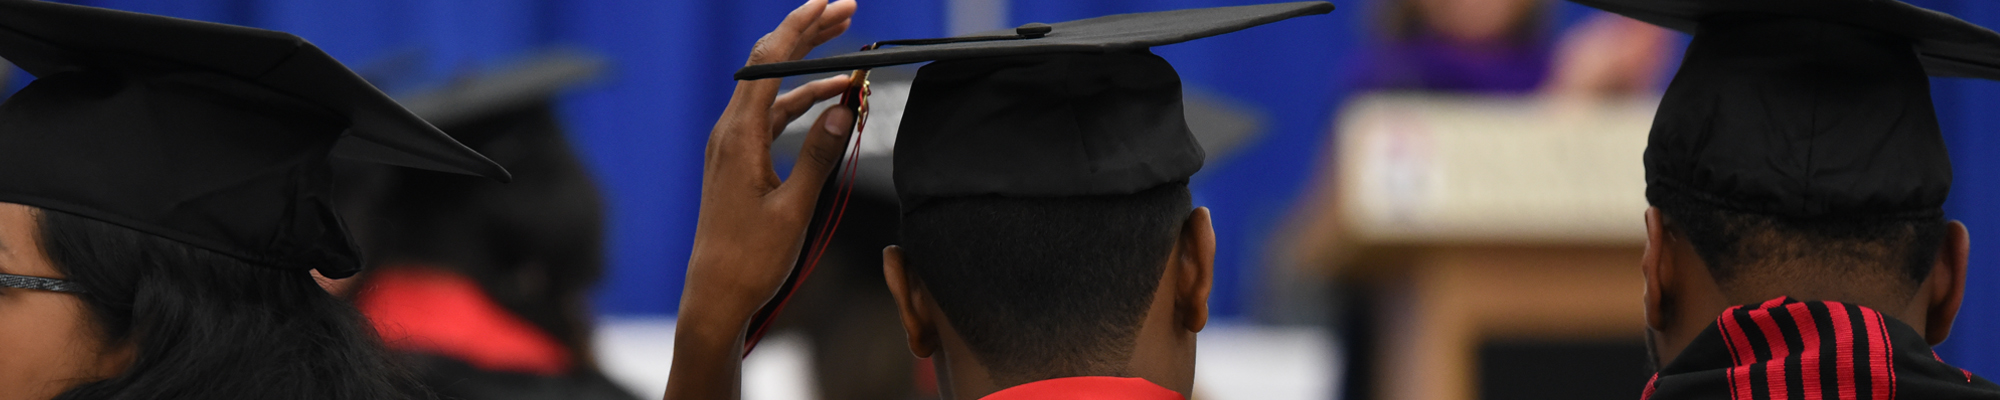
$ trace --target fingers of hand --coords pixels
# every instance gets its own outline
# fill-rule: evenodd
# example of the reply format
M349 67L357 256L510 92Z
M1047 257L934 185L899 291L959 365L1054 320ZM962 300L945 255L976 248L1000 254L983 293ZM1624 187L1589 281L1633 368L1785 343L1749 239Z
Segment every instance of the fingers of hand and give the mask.
M828 5L826 0L810 0L794 10L784 19L776 29L762 37L753 48L747 64L751 65L787 61L795 58L790 57L803 35L817 32L821 18Z
M768 157L770 144L783 125L803 114L813 103L840 94L849 82L845 75L806 84L781 98L776 96L781 80L775 78L739 82L729 107L710 138L710 165L745 165L764 171L761 175L773 177ZM826 0L809 0L788 15L774 30L758 40L747 61L750 65L789 61L801 58L814 47L836 37L848 27L855 8L854 0L841 0L831 4ZM823 126L827 113L816 127L802 155L801 164L815 164L805 157L830 157L818 174L823 175L840 156L839 151L852 124L851 112L836 106L845 122L827 155L815 154L815 143L823 148L829 145L820 136L831 136ZM812 180L815 192L824 176ZM751 127L763 127L762 135L749 133L758 129Z
M747 65L753 65L795 60L794 50L800 43L802 35L819 31L816 26L827 8L827 0L810 0L794 10L775 29L758 40L751 51ZM763 114L770 106L781 82L777 77L750 81L739 81L731 100L730 108L742 113L726 113L724 118L758 117L753 119L762 121Z
M809 82L779 96L771 107L770 134L773 138L782 133L784 127L811 109L816 103L839 95L844 92L850 82L849 76L844 74Z
M843 34L846 30L850 28L852 20L843 21L835 25L823 28L820 32L813 45L816 47L825 43Z
M712 169L753 172L763 182L774 184L777 176L769 159L771 146L776 137L790 121L810 110L814 103L843 93L850 80L846 74L808 82L777 98L766 112L752 114L743 109L730 109L722 122L718 122L715 133L711 135L707 162ZM769 120L743 119L751 115L760 116L768 115ZM760 126L764 131L758 132Z
M811 27L801 33L802 37L795 46L791 59L802 59L815 48L829 41L845 32L851 24L851 19L856 9L856 4L854 0L847 0L830 3Z
M855 120L855 115L845 107L831 107L819 117L805 140L798 159L789 177L774 193L789 204L805 204L802 210L794 210L810 214L813 201L827 180L827 175L842 161Z

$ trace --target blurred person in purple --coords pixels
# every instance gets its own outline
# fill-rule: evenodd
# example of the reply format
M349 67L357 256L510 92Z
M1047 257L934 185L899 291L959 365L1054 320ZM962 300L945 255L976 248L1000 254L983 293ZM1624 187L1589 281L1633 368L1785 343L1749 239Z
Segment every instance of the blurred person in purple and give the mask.
M1622 94L1655 92L1669 56L1670 33L1664 29L1607 13L1598 13L1557 35L1552 35L1552 6L1544 0L1391 0L1379 5L1379 42L1371 46L1357 76L1357 88L1366 91L1414 91L1475 93L1508 95L1542 93L1573 94Z

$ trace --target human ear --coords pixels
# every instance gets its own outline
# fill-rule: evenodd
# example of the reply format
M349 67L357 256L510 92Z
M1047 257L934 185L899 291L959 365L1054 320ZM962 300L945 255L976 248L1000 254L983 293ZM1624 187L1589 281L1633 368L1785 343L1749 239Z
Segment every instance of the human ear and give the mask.
M1929 276L1923 284L1929 286L1919 293L1928 293L1926 308L1925 338L1933 346L1940 344L1947 338L1962 304L1965 287L1970 248L1969 233L1964 224L1958 221L1951 221L1946 228L1947 236L1938 250L1937 258Z
M1650 206L1644 213L1647 237L1641 260L1641 267L1645 282L1643 296L1648 326L1657 331L1665 331L1669 321L1663 310L1662 299L1674 268L1672 251L1670 245L1674 239L1668 232L1663 219L1658 209Z
M913 280L904 267L904 259L899 246L890 245L883 250L883 270L887 285L899 314L901 323L906 333L909 348L917 358L929 358L936 349L936 333L932 328L931 319L924 306L928 296L920 284L913 285Z
M1208 300L1212 290L1214 270L1215 238L1208 208L1202 207L1193 210L1184 222L1174 252L1176 256L1169 260L1168 268L1173 268L1177 273L1175 288L1176 309L1184 328L1191 332L1201 332L1209 318Z

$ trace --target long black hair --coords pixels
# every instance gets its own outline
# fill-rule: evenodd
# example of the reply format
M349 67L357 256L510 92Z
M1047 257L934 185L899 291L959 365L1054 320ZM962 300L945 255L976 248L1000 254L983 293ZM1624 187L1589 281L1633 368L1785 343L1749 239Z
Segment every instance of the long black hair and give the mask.
M383 350L375 333L355 308L325 292L307 271L249 264L234 258L108 223L47 209L38 211L41 247L64 275L87 292L79 294L106 343L130 344L136 356L127 369L113 378L78 385L56 398L61 399L426 399L433 398Z

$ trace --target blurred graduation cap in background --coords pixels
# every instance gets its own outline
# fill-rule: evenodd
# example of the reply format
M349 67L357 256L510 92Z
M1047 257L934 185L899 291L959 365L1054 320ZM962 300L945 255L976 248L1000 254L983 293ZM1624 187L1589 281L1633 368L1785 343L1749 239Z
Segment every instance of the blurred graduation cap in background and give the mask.
M405 107L468 146L481 151L501 165L512 166L520 179L504 188L484 182L354 163L337 163L339 203L346 214L365 216L348 221L376 263L384 261L382 251L397 252L394 247L431 240L422 236L438 234L393 225L422 225L423 215L384 219L385 214L433 214L408 209L434 207L460 207L481 201L476 196L508 196L512 193L536 191L531 186L587 183L550 183L549 175L566 175L580 167L554 105L560 95L596 82L610 66L604 57L582 49L552 48L535 51L490 68L471 70L436 80L417 79L429 53L414 50L388 57L360 69L372 81L388 82L403 89L392 93Z
M927 62L910 80L892 143L892 187L901 213L908 214L934 199L972 196L1059 197L1129 194L1191 178L1208 157L1191 129L1179 75L1166 60L1151 53L1149 48L1224 34L1295 17L1332 12L1335 6L1326 2L1299 2L1114 15L1052 24L1030 24L1011 30L949 38L883 41L857 52L814 59L745 66L734 75L747 80L856 69L857 85L842 101L871 115L868 68ZM810 273L834 229L826 227L856 187L854 167L865 147L857 146L830 180L807 232L807 247L777 297L754 317L746 346L753 346L801 280ZM865 125L850 140L867 145L869 132Z
M593 82L604 74L608 62L601 56L579 49L557 48L543 50L494 70L460 75L439 87L396 94L396 99L413 112L438 126L449 126L507 111L543 105L564 92Z
M1949 15L1893 0L1573 0L1580 3L1695 35L1656 113L1645 155L1648 199L1654 203L1695 202L1728 209L1803 219L1938 217L1952 182L1952 167L1931 99L1928 75L2000 79L2000 34Z

